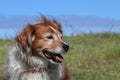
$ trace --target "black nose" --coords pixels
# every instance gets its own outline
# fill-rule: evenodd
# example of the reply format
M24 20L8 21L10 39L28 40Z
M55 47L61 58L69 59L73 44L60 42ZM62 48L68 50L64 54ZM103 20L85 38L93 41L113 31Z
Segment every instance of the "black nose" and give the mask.
M69 48L69 45L65 44L63 46L64 51L67 52Z

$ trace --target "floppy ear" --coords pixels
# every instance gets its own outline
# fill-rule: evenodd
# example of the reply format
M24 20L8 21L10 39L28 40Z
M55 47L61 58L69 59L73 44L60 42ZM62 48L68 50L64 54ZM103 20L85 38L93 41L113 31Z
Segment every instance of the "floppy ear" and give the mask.
M34 33L35 35L34 25L27 25L27 26L20 34L15 37L15 41L24 49L22 50L27 50L27 48L29 48L31 46L32 42L33 39L34 41Z

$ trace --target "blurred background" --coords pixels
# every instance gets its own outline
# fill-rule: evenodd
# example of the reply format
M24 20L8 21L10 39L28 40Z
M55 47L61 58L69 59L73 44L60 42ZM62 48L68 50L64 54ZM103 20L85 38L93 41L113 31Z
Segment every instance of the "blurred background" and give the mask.
M33 24L37 23L38 19L39 17L40 19L40 14L42 14L44 15L55 19L62 24L62 27L64 31L64 35L69 36L75 36L84 33L94 33L109 32L113 32L120 33L120 1L118 0L77 0L28 0L9 0L11 1L5 0L1 0L0 3L0 38L12 38L28 23Z
M14 45L13 42L14 37L28 24L35 24L39 21L41 13L42 14L46 16L51 19L52 18L56 19L59 23L61 23L64 34L63 40L64 39L70 46L69 53L64 56L65 60L64 62L65 64L68 68L71 80L120 80L120 27L120 0L0 0L0 80L8 80L5 73L7 65L6 67L5 63L7 62L7 56L6 54L10 48Z

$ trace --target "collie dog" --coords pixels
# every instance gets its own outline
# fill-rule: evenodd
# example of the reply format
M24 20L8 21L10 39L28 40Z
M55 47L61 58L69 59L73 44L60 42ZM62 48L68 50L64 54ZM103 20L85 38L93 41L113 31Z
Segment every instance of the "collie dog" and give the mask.
M64 61L63 54L64 54L68 51L69 47L62 39L62 34L61 25L55 20L48 19L44 16L41 16L41 21L38 23L33 25L31 24L27 25L15 38L15 44L13 48L8 52L8 71L10 79L11 80L69 80L68 72L66 68L64 67L63 62Z

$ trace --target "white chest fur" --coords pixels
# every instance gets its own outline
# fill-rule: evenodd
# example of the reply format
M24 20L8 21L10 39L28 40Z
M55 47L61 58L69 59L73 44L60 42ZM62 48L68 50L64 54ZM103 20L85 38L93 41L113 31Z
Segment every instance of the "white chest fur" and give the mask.
M45 69L41 72L32 72L34 73L30 72L20 73L18 72L25 71L27 69L27 65L25 63L23 59L23 58L27 57L24 55L23 54L21 58L20 55L17 55L22 53L19 53L19 52L15 47L9 52L8 57L9 55L9 59L8 66L10 76L10 80L60 80L61 78L61 76L62 72L61 74L62 67L61 69L61 64L53 64L42 58L35 57L31 57L29 60L30 64L34 67L44 68Z

